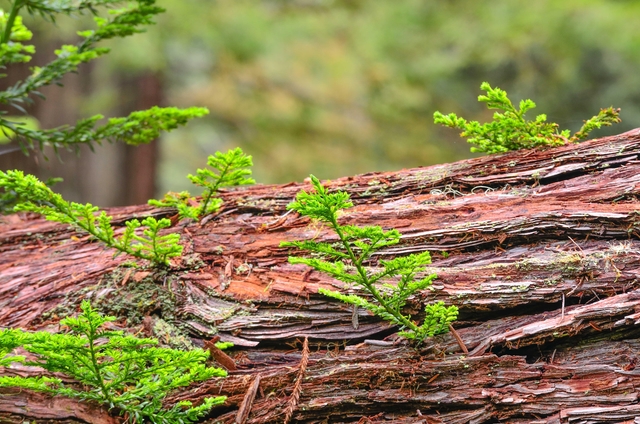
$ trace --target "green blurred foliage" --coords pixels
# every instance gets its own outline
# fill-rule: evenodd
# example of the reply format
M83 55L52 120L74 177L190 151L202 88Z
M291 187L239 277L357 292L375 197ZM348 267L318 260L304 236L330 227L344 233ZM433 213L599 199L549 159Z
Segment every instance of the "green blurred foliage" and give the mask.
M622 107L623 124L593 133L595 137L640 126L640 35L629 19L640 14L640 2L617 0L558 1L418 0L160 0L168 11L148 33L120 42L110 43L113 53L101 61L110 63L102 72L153 69L165 72L168 104L208 106L211 115L164 139L161 189L178 191L187 188L183 176L197 168L208 154L238 146L255 157L254 175L259 182L283 182L302 179L311 172L324 179L364 172L404 168L450 161L469 156L467 145L455 131L437 127L431 119L434 111L454 112L474 120L487 121L492 115L476 102L482 80L507 90L514 102L531 97L550 120L576 132L584 119L609 106Z
M11 116L5 115L4 118L9 121L17 123L20 123L21 126L30 130L38 130L40 127L39 123L37 119L31 116ZM10 142L15 133L8 128L3 128L3 131L0 131L0 144L6 144Z

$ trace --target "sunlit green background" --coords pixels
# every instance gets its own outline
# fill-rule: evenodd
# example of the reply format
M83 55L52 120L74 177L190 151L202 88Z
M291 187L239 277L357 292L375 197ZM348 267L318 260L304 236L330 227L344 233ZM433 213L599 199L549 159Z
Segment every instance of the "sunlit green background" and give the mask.
M254 178L263 183L280 183L303 179L310 173L327 178L440 163L470 157L468 145L451 129L437 127L433 122L433 111L453 112L471 119L489 120L492 113L476 100L482 80L505 89L514 101L531 97L539 106L530 114L546 113L549 119L574 130L605 106L621 107L623 122L594 136L622 132L640 125L640 2L619 0L564 1L434 0L158 0L167 11L147 33L107 44L114 50L90 69L95 77L93 94L77 103L81 116L111 108L123 95L112 82L117 74L153 71L161 74L166 105L209 107L211 114L162 139L158 192L190 188L185 175L204 165L206 155L238 146L254 157Z

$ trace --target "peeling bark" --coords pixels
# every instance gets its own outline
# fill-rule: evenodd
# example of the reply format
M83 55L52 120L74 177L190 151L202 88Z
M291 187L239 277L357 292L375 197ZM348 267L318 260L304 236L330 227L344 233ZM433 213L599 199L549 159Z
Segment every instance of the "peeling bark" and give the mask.
M106 410L95 404L62 397L52 397L46 394L14 389L0 389L0 423L23 423L26 416L30 419L37 419L38 424L60 423L69 424L89 423L98 424L116 424L122 422L120 418L110 415Z
M465 354L452 334L434 337L415 349L393 335L397 329L361 310L357 311L359 325L354 329L351 307L317 294L320 287L360 292L300 265L289 265L286 257L293 252L279 247L280 241L310 239L329 241L336 239L328 230L285 209L296 193L310 184L256 186L223 192L224 209L199 223L181 222L171 229L181 234L185 254L168 270L130 268L124 256L113 257L113 252L62 225L29 215L3 217L0 226L0 325L33 329L55 329L60 318L77 310L81 299L89 299L101 310L121 318L116 324L178 346L190 343L201 346L214 336L237 345L230 353L236 367L226 379L211 380L172 396L197 402L207 395L228 395L226 405L212 412L208 422L233 423L256 378L259 386L242 419L247 423L284 422L287 407L296 404L290 422L554 423L633 422L640 412L636 386L640 386L640 372L637 368L640 327L640 217L640 130L549 150L532 150L482 157L450 164L384 173L373 173L330 181L329 189L349 191L355 206L342 215L343 222L397 229L403 234L401 243L378 254L382 258L430 250L434 261L429 271L439 274L432 291L417 294L405 311L420 319L424 303L438 300L460 307L460 318L453 324L469 353ZM119 226L130 217L173 215L173 210L135 206L110 210ZM17 410L0 395L0 417L20 415L30 419L50 419L37 408ZM79 422L103 422L79 413L69 418L67 407L48 407L46 412ZM309 339L308 363L299 379L303 338ZM295 386L301 390L296 402L290 400Z

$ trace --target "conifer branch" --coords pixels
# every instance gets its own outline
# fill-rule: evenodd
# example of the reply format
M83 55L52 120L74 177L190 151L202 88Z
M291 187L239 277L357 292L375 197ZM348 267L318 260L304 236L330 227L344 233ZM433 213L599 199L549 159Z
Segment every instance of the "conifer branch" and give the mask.
M180 238L178 234L160 234L161 230L171 225L170 220L165 218L159 221L152 217L147 217L141 222L135 219L126 222L126 228L122 236L116 238L115 231L111 224L112 217L102 211L96 216L99 208L88 203L84 205L64 200L60 194L54 192L45 184L32 175L25 175L22 171L10 170L6 172L0 171L0 187L16 196L17 204L14 208L15 211L28 211L42 214L46 219L69 224L88 233L109 247L138 258L148 260L157 265L169 266L169 258L181 255L183 247L178 244ZM141 227L145 227L141 236L136 231Z
M67 386L60 378L43 377L0 376L0 387L16 387L48 393L53 396L63 396L98 402L125 415L125 422L130 423L148 422L161 424L194 422L205 415L213 406L223 404L225 396L207 397L200 406L194 406L186 400L168 408L163 407L163 399L174 389L214 377L224 377L227 373L222 369L206 366L207 352L200 349L185 351L157 347L157 340L148 338L140 339L122 332L105 330L105 323L115 321L115 317L99 315L86 300L81 306L82 313L77 317L67 317L60 322L69 332L53 334L46 332L32 333L16 329L0 330L0 366L10 366L13 362L41 368L52 373L63 373L81 384ZM11 353L18 347L34 355L36 359L29 359Z
M328 193L326 189L315 176L311 175L311 180L316 193L299 192L295 200L286 207L300 214L324 222L337 236L340 242L332 244L308 240L304 241L281 242L280 247L293 247L311 252L317 257L289 257L289 263L302 263L348 284L356 284L373 298L369 300L357 295L347 295L334 291L321 288L319 292L329 297L369 310L378 316L399 326L404 330L400 334L411 339L415 339L420 343L425 337L448 332L448 324L456 319L458 311L456 306L445 307L443 301L425 306L426 317L422 325L417 325L409 316L405 316L402 311L409 297L420 291L429 288L436 276L433 274L416 281L416 275L425 271L430 261L429 253L425 252L380 262L384 269L380 272L371 274L364 265L377 250L399 243L401 234L396 230L384 231L380 226L364 226L340 225L338 221L338 212L353 205L347 193L341 192ZM380 281L399 277L395 284L387 283L379 285Z
M587 137L588 133L595 129L621 122L619 117L620 109L609 108L600 110L599 114L587 120L580 130L572 136L569 130L559 130L559 125L555 123L549 123L545 114L538 115L534 121L526 121L525 116L526 112L536 107L535 103L529 99L520 101L518 110L515 108L505 91L498 88L492 88L487 82L483 82L480 88L488 94L478 96L478 101L486 103L488 108L500 110L504 113L494 112L493 121L481 124L477 121L468 121L452 113L445 115L437 111L434 114L434 122L449 127L463 130L460 136L468 138L467 142L478 147L471 147L472 152L500 153L508 151L541 146L558 146L570 142L576 142Z
M177 209L180 219L187 218L198 219L203 216L216 212L222 206L222 200L216 197L221 187L254 184L255 180L249 176L253 173L250 168L253 164L251 156L245 155L241 148L234 148L225 153L218 152L208 157L207 165L212 169L197 169L196 176L189 174L188 177L192 183L205 189L200 204L186 191L178 193L168 192L162 200L149 200L148 204L159 207L172 207Z
M99 42L113 38L120 38L143 32L143 27L154 23L153 17L165 10L155 5L155 0L137 0L131 3L119 0L50 1L46 0L12 0L10 12L6 14L0 9L0 66L29 61L35 52L34 46L22 44L32 38L32 33L22 23L21 10L25 10L31 15L37 14L54 21L57 14L72 15L88 11L95 15L96 29L77 32L84 39L76 45L64 45L55 51L56 59L41 67L32 67L30 76L0 92L0 104L7 104L26 114L25 105L32 102L32 94L44 98L39 91L42 87L60 83L65 74L77 72L80 64L89 62L109 52L109 48L97 47ZM145 143L157 138L162 131L170 131L194 118L205 116L209 112L204 108L189 108L185 109L154 107L148 110L132 112L128 117L111 118L104 124L98 123L105 118L101 115L95 115L73 124L45 130L28 128L24 122L2 118L7 112L0 112L0 130L9 138L17 140L24 152L37 147L41 150L50 144L56 152L61 148L78 150L80 144L86 144L93 148L94 143L121 141L134 145ZM124 4L123 8L109 10L108 18L97 16L98 8Z

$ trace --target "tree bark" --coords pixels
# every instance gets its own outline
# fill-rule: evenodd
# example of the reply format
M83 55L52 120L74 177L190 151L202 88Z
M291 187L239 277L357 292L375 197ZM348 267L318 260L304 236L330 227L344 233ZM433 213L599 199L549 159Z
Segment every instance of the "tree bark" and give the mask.
M181 234L184 254L167 270L125 267L126 259L62 225L31 215L9 215L0 226L0 326L55 330L59 318L76 312L81 299L90 299L99 310L119 317L118 325L174 345L191 342L200 346L215 335L236 345L229 353L236 367L225 379L214 379L172 395L172 400L189 399L196 402L208 395L228 395L225 406L212 411L207 422L276 423L291 415L291 422L507 423L633 423L640 410L636 386L640 386L640 369L636 369L640 344L639 239L640 129L623 134L547 150L528 150L429 167L343 178L326 183L330 190L348 190L355 205L340 217L344 223L396 228L403 234L401 243L378 254L378 259L431 250L433 271L439 275L432 289L415 295L405 311L420 321L424 304L438 300L459 306L460 316L454 325L461 342L451 333L429 339L416 349L394 335L397 329L358 309L356 326L353 308L318 294L320 287L363 294L304 266L287 264L287 255L300 253L278 247L281 240L333 240L335 236L318 224L285 209L300 189L310 189L310 184L262 185L225 191L222 211L197 223L180 222L171 229ZM131 217L174 215L175 210L134 206L109 210L118 226ZM45 418L37 407L17 410L0 401L0 416L19 415L28 419ZM107 422L108 412L97 407L94 415L76 414L72 422ZM59 408L60 419L68 419L68 409ZM301 348L306 337L310 349Z

